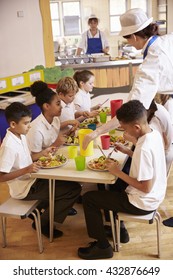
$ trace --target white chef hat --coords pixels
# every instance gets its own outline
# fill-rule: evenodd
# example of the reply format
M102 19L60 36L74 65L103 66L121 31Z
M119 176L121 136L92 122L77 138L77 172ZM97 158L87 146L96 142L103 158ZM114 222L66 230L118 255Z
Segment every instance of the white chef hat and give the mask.
M134 8L129 10L120 16L121 30L119 34L119 35L124 36L128 35L133 34L144 29L146 27L153 21L153 17L149 18L148 18L146 14L142 9L138 8Z

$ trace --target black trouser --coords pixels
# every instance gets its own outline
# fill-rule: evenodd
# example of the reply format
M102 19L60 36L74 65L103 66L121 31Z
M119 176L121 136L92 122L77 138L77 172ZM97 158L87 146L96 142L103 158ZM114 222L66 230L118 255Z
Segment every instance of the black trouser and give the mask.
M84 210L87 229L89 237L93 238L97 240L102 241L106 239L106 236L104 228L102 214L101 209L107 210L111 210L117 213L118 212L123 212L136 215L142 215L147 214L153 212L151 211L147 211L136 208L136 207L129 203L128 197L125 191L118 191L114 190L113 192L108 191L104 190L106 191L91 191L84 194L83 199L83 206Z
M117 178L116 182L114 184L110 184L109 186L109 190L112 191L117 190L115 191L120 191L125 190L128 185L126 182L119 178ZM126 162L122 170L124 173L129 174L131 162L132 158L130 157L128 157ZM110 221L109 212L110 211L104 210L104 214L105 218L106 221ZM98 186L99 191L105 190L105 185L101 184L97 184Z
M54 221L62 224L68 214L69 209L71 208L76 201L79 196L81 191L81 187L79 183L75 182L65 181L60 181L56 180L55 183L55 198L54 217ZM35 200L33 199L40 200L40 202L39 209L43 208L45 210L41 216L41 218L42 226L47 225L49 222L49 180L43 179L37 179L33 185L32 186L28 194L24 199L25 200Z

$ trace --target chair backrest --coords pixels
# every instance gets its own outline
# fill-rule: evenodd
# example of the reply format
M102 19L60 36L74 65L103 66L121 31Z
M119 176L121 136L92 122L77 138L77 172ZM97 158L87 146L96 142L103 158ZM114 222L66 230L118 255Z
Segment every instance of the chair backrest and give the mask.
M29 201L16 199L12 198L9 198L9 199L0 205L0 216L9 216L17 218L22 219L26 218L37 206L39 203L39 201L37 200L33 200Z

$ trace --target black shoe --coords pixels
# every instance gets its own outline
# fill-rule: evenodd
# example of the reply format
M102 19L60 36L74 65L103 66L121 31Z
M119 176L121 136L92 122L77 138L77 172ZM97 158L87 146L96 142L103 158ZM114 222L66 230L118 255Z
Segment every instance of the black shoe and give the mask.
M124 226L124 228L120 227L120 242L123 243L128 243L129 241L129 235L127 230ZM107 225L104 225L104 227L106 234L107 237L112 238L112 233L111 226Z
M77 210L73 208L71 208L68 213L68 216L73 216L77 214Z
M49 225L41 227L42 234L48 238L50 238L50 236ZM54 238L58 238L62 236L63 234L63 232L59 230L55 229L53 231L53 236ZM32 223L32 227L35 231L36 229L35 222Z
M94 242L89 243L90 245L91 246L79 248L78 251L78 256L83 259L89 260L96 259L101 259L112 258L113 256L113 250L111 246L112 245L108 245L110 246L104 249L100 249L102 248L97 247L97 243L96 241Z
M163 222L163 225L170 227L173 227L173 217L171 217L165 220L163 220L162 224Z

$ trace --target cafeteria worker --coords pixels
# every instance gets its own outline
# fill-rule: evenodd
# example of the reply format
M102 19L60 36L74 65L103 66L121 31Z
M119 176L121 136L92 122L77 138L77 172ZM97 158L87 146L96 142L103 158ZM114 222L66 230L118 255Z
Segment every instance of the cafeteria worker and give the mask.
M80 55L82 51L87 54L99 53L103 53L107 54L109 50L109 46L108 42L104 33L98 29L98 26L99 20L95 15L91 15L88 20L89 29L82 34L82 37L79 43L78 47L76 51L76 55Z
M129 92L128 101L131 100L136 99L142 102L145 108L148 109L153 99L157 93L164 94L172 94L173 90L173 33L168 34L160 36L158 29L158 25L154 22L152 17L148 18L146 14L142 9L138 8L134 8L129 10L120 16L121 30L119 35L123 36L123 38L127 39L128 43L133 46L138 50L142 49L143 57L143 61L139 67L136 73L131 91ZM101 126L91 133L86 136L84 140L83 147L85 149L90 141L94 139L100 135L120 126L118 122L115 115L115 117L105 124Z

